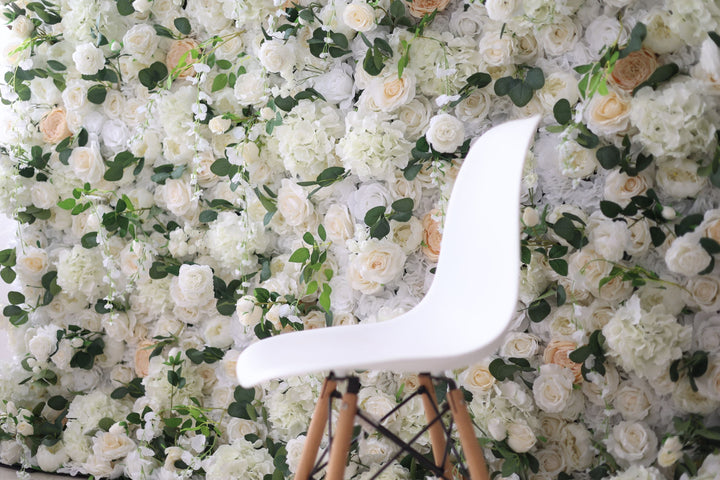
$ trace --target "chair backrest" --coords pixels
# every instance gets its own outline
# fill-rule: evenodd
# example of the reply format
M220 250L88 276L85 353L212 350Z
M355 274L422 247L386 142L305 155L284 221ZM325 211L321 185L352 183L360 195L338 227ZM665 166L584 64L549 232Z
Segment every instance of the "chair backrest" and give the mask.
M505 332L516 308L519 279L519 239L520 189L523 166L529 145L536 131L539 116L503 124L488 131L472 145L456 179L447 208L439 259L434 281L423 302L430 310L432 321L441 323L443 329L456 329L467 342L466 346L455 344L459 351L477 349L479 337L491 343Z

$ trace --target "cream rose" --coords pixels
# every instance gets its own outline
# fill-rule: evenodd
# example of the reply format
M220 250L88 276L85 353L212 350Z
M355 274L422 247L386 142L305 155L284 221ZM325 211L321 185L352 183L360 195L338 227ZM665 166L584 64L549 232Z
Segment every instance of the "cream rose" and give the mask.
M262 310L255 302L255 298L251 296L243 296L237 301L236 308L236 313L241 324L247 327L253 327L258 324L262 316Z
M325 216L323 224L326 230L328 238L332 241L343 244L346 240L352 237L354 233L354 224L347 207L341 204L333 203L329 208Z
M553 23L547 24L539 28L538 37L546 53L552 56L557 56L565 53L573 49L577 43L580 37L580 30L577 24L570 17L564 16L558 16Z
M603 194L606 200L612 201L624 207L628 205L633 197L641 195L647 192L652 183L648 175L643 172L636 176L630 176L617 170L613 170L606 176Z
M78 147L73 149L69 159L69 164L72 168L75 175L82 181L94 184L100 181L103 177L105 170L105 165L101 155L97 148L91 147Z
M417 18L420 18L427 14L431 13L436 10L440 12L444 10L450 2L450 0L414 0L411 2L405 2L411 15Z
M498 67L507 64L512 57L513 53L513 44L511 35L504 35L501 37L498 30L494 30L484 33L479 42L479 53L482 60L490 66Z
M288 225L293 226L299 226L303 224L313 215L314 211L313 205L307 197L307 192L300 186L291 180L284 178L278 191L277 204L278 211L283 217Z
M101 433L96 437L93 446L93 453L98 457L110 461L119 459L125 457L129 453L136 448L135 443L126 435L124 427L116 423L110 427L109 431Z
M560 433L559 444L569 471L578 470L582 470L590 466L594 457L590 432L581 423L569 423L563 427Z
M213 273L210 267L206 265L193 265L183 264L180 268L178 276L173 278L170 287L170 295L175 304L182 307L204 306L213 300L214 296L213 277Z
M595 94L588 104L584 113L589 128L598 135L611 135L623 133L627 130L629 126L631 101L630 97L610 88L607 95Z
M150 58L157 47L157 36L154 28L151 25L144 23L134 25L127 31L123 37L123 50L138 59L145 60Z
M651 406L649 394L645 389L638 385L627 382L618 388L613 398L613 407L624 417L622 419L636 421L643 420L649 413Z
M376 107L383 112L389 112L393 111L399 107L408 103L414 99L416 90L416 79L411 73L407 72L399 79L396 73L380 78L374 79L368 86L367 91Z
M439 257L442 238L441 225L441 220L439 219L440 211L436 209L429 211L423 218L422 223L423 228L422 247L423 254L431 261L436 262Z
M214 135L219 135L223 134L228 131L232 123L229 118L225 118L221 116L216 116L209 120L208 127Z
M459 379L463 387L474 393L481 394L489 392L495 384L495 379L489 371L487 362L473 365L462 372Z
M67 126L66 113L63 108L54 108L42 118L39 124L39 129L43 136L43 140L48 143L54 144L58 143L72 134Z
M537 354L539 347L539 340L537 336L528 333L520 332L510 332L507 336L505 342L500 350L500 355L506 357L525 358L529 358Z
M105 58L102 50L90 42L79 44L76 48L72 56L74 62L77 70L83 75L94 75L105 66Z
M462 144L465 137L465 132L463 123L455 117L449 114L441 113L431 118L426 135L427 140L434 150L443 153L454 153Z
M720 307L720 279L713 275L696 276L689 280L685 286L685 290L690 293L690 303L697 305L703 312L716 312Z
M493 20L496 21L504 22L512 18L521 7L522 2L518 0L486 0L485 5L488 17Z
M192 51L198 49L198 43L194 40L189 38L185 38L180 40L174 40L171 45L166 55L165 63L169 71L171 72L178 68L184 56L184 66L179 68L177 73L180 78L184 78L190 76L194 76L195 72L194 68L192 66L197 60L192 58Z
M365 242L361 247L360 253L351 260L361 277L367 281L383 284L389 283L397 278L400 274L405 263L406 256L400 247L394 243L386 240L380 240L372 239Z
M353 2L344 9L342 16L343 22L350 28L359 32L367 32L376 28L374 9L366 3L362 2Z
M33 247L26 247L24 251L20 251L17 257L15 269L17 273L23 281L30 283L38 282L47 271L48 267L48 256L46 250Z
M712 258L702 247L697 239L692 235L686 235L674 240L668 249L665 255L665 261L668 268L673 272L688 276L696 275L708 266Z

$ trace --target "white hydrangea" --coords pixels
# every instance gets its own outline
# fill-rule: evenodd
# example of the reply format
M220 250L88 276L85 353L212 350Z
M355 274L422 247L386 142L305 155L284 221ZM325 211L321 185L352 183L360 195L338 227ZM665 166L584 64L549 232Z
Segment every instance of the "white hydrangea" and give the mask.
M690 81L678 79L659 89L643 88L634 96L630 109L630 121L639 130L632 140L641 143L647 152L659 157L685 158L692 155L706 152L714 138L716 128L708 116L708 105L699 92ZM669 118L678 119L668 123Z
M257 448L251 443L244 439L238 439L230 444L222 445L209 457L203 463L203 467L209 480L220 480L230 478L240 478L250 480L262 480L265 475L272 474L275 470L272 457L265 448Z
M257 263L253 252L261 252L266 249L268 238L262 225L251 221L247 217L247 212L243 211L239 216L232 212L220 212L216 220L210 223L208 231L205 238L208 254L221 265L228 268L238 269L242 272L248 273Z
M57 283L67 294L84 297L91 301L95 301L101 294L105 272L102 255L99 249L86 249L80 245L75 245L72 249L60 251L57 265Z
M680 357L683 351L690 347L691 335L691 327L679 325L674 316L667 313L662 305L656 305L649 312L641 309L639 296L632 296L625 305L616 311L614 315L602 330L609 348L609 355L614 358L621 367L630 372L634 372L640 376L651 380L657 378L667 371L672 361Z
M268 418L271 424L270 436L275 440L287 441L296 437L307 429L320 388L319 379L315 376L307 376L303 377L291 377L270 389L264 400L264 404L268 411Z

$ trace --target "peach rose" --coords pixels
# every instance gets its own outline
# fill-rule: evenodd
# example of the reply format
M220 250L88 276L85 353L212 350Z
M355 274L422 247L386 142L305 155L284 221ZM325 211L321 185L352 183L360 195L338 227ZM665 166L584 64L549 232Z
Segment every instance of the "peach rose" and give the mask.
M581 370L582 364L576 363L569 359L569 354L577 348L577 346L574 342L565 340L552 340L547 346L543 354L543 362L561 366L571 370L575 378L573 383L578 384L583 381Z
M423 228L423 245L422 250L426 257L433 262L437 262L440 252L440 247L442 238L442 234L440 231L440 222L432 217L438 217L440 214L440 210L434 209L425 215L422 222Z
M198 48L198 43L194 40L186 37L185 39L177 40L172 43L166 57L166 65L169 71L173 71L178 65L182 57L187 53L185 60L185 65L190 65L196 62L192 57L190 51ZM195 72L194 68L191 66L188 68L184 67L178 74L181 79L189 76L194 76Z
M155 342L148 340L144 340L138 344L134 357L135 371L138 376L142 378L148 375L150 358Z
M72 135L68 127L66 117L66 113L64 109L59 107L52 110L42 118L39 124L39 128L43 136L44 142L55 144Z
M625 91L631 91L646 80L655 70L658 66L655 53L647 48L643 48L633 52L624 58L617 61L613 70L610 76L610 80L612 84Z
M711 221L707 225L705 229L705 236L709 237L717 242L720 242L720 218Z
M445 9L449 3L449 0L416 0L406 3L409 9L410 14L416 18L420 18L427 14L432 13L434 10L441 11Z

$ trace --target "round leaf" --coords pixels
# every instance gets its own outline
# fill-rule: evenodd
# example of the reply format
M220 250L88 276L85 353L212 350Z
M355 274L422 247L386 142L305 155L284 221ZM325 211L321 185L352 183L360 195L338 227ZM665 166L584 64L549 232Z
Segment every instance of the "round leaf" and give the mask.
M191 27L190 23L188 19L184 17L179 17L174 20L174 24L178 31L184 35L189 35L191 31Z

